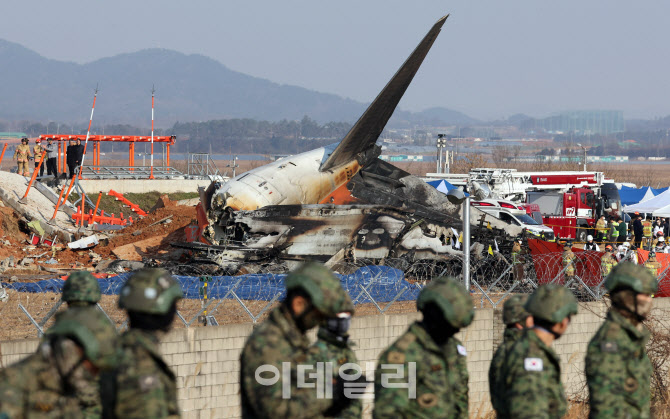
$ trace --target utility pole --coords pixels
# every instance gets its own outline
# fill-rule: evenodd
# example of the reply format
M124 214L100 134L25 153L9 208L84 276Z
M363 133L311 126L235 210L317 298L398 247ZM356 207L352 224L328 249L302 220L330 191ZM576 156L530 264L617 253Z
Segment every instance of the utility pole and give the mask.
M581 147L583 151L583 171L586 172L587 170L587 151L585 147L580 143L577 143L577 146Z
M442 173L443 171L443 155L444 149L446 146L446 141L445 134L438 134L437 143L437 153L438 157L437 168L437 173Z

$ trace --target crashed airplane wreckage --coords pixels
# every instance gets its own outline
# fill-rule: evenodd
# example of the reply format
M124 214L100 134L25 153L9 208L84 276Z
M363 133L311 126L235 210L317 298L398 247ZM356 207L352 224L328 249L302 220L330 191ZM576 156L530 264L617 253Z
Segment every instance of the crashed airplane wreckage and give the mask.
M175 244L205 254L205 258L222 266L238 266L245 263L278 260L299 260L314 259L332 263L338 260L362 258L379 261L387 258L428 259L445 259L462 252L451 248L462 227L461 208L450 203L445 196L417 177L379 159L381 149L375 143L434 42L448 16L437 22L340 143L285 158L244 173L224 183L213 182L206 190L202 190L199 208L203 243ZM520 228L513 226L471 207L472 232L476 242L503 245L523 232Z

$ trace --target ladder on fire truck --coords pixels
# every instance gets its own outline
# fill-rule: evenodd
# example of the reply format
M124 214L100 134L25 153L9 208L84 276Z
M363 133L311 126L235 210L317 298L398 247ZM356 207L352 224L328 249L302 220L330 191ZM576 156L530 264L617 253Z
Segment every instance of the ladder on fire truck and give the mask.
M425 179L430 180L443 179L456 186L464 186L473 181L488 184L491 188L492 192L497 198L515 201L525 201L525 194L529 191L566 191L572 188L588 186L597 190L605 183L613 181L605 178L603 172L557 171L520 172L515 169L481 168L474 168L467 174L446 174L428 173Z

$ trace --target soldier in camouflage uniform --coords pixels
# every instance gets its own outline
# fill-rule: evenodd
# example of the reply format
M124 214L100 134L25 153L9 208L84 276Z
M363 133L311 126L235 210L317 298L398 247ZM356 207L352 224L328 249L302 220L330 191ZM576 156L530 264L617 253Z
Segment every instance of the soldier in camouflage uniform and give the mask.
M94 306L101 300L101 292L98 280L88 271L77 271L70 274L64 284L62 294L62 301L68 303L68 307L89 307Z
M161 333L169 330L176 314L176 303L182 296L181 287L169 273L162 269L147 269L134 272L121 289L119 300L119 307L127 311L130 323L130 329L122 335L120 340L122 352L118 367L113 374L102 377L101 384L105 417L130 418L176 418L180 415L177 400L175 375L162 358L159 351L159 338Z
M298 388L298 365L308 365L316 367L305 332L323 323L326 318L336 317L340 307L350 304L349 297L342 287L338 278L327 268L317 263L308 262L289 274L285 280L287 296L282 304L270 313L267 320L257 327L247 341L240 356L241 369L240 373L242 414L244 418L265 418L322 417L326 414L337 415L339 411L347 408L351 400L344 397L344 381L338 376L334 376L333 399L318 396L314 388ZM286 367L290 369L290 378L283 375ZM290 391L290 396L284 397L284 391ZM272 384L271 377L280 377ZM284 387L283 382L287 380L290 384ZM314 368L307 373L314 373ZM259 380L271 380L265 382Z
M358 365L358 361L352 348L353 344L349 342L349 336L348 332L354 307L349 297L342 301L342 306L333 308L337 311L337 317L327 318L325 324L319 327L317 334L317 341L310 349L311 359L315 362L323 362L332 364L334 377L339 375L340 367L345 364L350 363ZM334 417L345 419L361 418L362 412L362 399L358 398L351 401L350 405ZM362 394L363 388L357 387L357 394ZM353 374L355 371L344 371L348 374ZM332 416L326 411L326 417Z
M623 263L616 266L607 278L604 285L610 293L612 305L604 322L589 343L587 351L585 368L590 397L590 418L650 418L650 381L652 366L645 349L650 333L642 322L650 313L652 306L652 296L657 291L658 283L646 268L630 263Z
M518 294L509 298L505 303L503 307L503 322L506 326L503 341L496 351L491 362L489 373L489 385L491 402L499 417L505 417L506 415L504 411L505 405L504 399L506 390L504 381L505 373L503 369L504 364L507 354L516 341L520 338L525 328L533 326L533 320L529 313L523 308L527 300L527 295Z
M101 414L100 405L84 405L79 396L81 392L88 392L90 387L96 388L96 378L100 372L114 368L118 360L117 334L114 328L103 314L97 310L92 312L79 308L73 308L57 315L55 325L48 330L35 353L0 372L0 417L23 418L99 418Z
M101 293L98 281L89 271L76 271L69 275L63 286L62 301L67 303L69 310L78 310L84 314L89 311L97 311L96 316L101 313L97 310L96 303L101 299ZM99 381L96 379L93 383L85 388L80 389L77 394L77 397L81 406L86 406L87 416L92 417L99 417L102 412ZM105 317L106 321L110 320Z
M422 417L430 418L468 418L468 378L465 347L454 336L459 330L466 327L472 322L474 315L473 303L469 294L461 283L451 278L440 277L434 280L422 290L417 300L417 307L423 314L423 321L415 323L380 356L375 376L375 393L374 418ZM415 378L414 384L407 386L411 378ZM413 368L416 376L411 377Z
M563 388L560 378L560 360L550 345L567 330L571 316L577 314L577 300L569 289L557 284L541 285L528 299L524 307L533 317L534 326L526 330L509 351L504 364L506 393L505 398L504 417L517 419L532 418L560 418L566 413L567 405Z
M522 241L521 239L515 239L511 254L512 260L514 280L516 281L520 281L524 280L524 265L525 261L524 254L521 247Z

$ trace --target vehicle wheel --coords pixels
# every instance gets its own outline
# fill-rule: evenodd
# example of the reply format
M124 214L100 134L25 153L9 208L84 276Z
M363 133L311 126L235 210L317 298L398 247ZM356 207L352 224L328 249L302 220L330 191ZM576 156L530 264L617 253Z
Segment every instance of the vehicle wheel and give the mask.
M579 229L577 235L576 240L579 242L586 242L586 239L588 234L586 230L584 229Z

